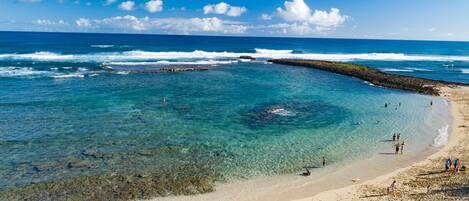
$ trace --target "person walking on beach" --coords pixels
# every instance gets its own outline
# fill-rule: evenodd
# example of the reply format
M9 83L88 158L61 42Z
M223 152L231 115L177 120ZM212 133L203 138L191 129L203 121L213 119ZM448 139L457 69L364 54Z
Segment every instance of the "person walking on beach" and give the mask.
M398 142L395 146L395 154L398 154L399 153L400 145Z
M459 159L458 157L455 161L454 159L454 165L453 163L454 167L454 171L456 172L459 172Z
M451 164L451 160L449 157L445 162L445 169L447 172L450 168Z
M322 158L322 166L325 167L326 165L326 160L324 155Z
M395 141L396 141L396 133L393 133L393 135L392 140Z

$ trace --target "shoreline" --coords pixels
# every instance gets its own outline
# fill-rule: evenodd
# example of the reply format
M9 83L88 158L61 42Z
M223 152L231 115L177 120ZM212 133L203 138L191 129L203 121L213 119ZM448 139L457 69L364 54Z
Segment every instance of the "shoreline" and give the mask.
M454 156L463 153L467 153L469 147L466 146L469 140L467 120L467 116L469 107L469 87L465 86L456 88L444 87L439 89L443 92L439 95L448 99L451 103L451 114L453 118L452 126L452 130L449 136L448 142L445 146L435 153L429 156L424 160L415 163L409 166L402 168L396 170L359 184L351 185L341 188L337 188L329 191L325 191L315 195L296 200L296 201L321 200L319 201L336 200L370 200L391 199L404 200L411 198L408 196L415 194L423 196L417 199L442 199L440 198L460 200L464 198L456 196L452 198L445 197L449 188L445 190L445 185L437 182L427 182L433 189L440 188L439 194L427 194L425 189L420 188L416 189L413 183L422 175L429 174L433 171L433 174L441 174L434 177L447 177L449 173L439 172L443 169L444 159L447 157L456 157L461 158L461 156ZM394 193L388 194L384 193L385 190L394 179L398 182L397 188L403 188L403 192ZM468 173L457 173L460 174L465 174L466 177ZM413 185L409 190L408 185ZM461 162L467 165L466 161ZM457 177L459 175L452 175ZM466 200L468 197L464 197Z
M374 190L364 189L371 185L378 185L384 188L390 184L392 179L398 175L403 173L407 173L413 168L417 166L425 166L446 155L452 149L459 145L458 142L462 137L469 138L469 136L462 136L461 128L458 126L465 121L459 113L460 107L468 107L469 105L460 105L450 94L456 91L463 91L467 96L469 92L469 87L461 87L456 89L447 87L442 87L440 96L450 101L450 109L452 120L447 143L442 147L429 147L420 153L406 155L406 157L395 160L394 157L376 155L341 168L335 167L318 170L314 170L311 176L307 178L291 175L287 175L243 181L227 184L218 185L215 192L204 194L185 196L168 197L149 199L152 201L159 201L214 200L250 200L262 201L273 200L315 201L352 200L363 200L367 194L373 194ZM384 163L389 167L383 171L382 166L375 164ZM370 200L382 200L378 197L370 196ZM360 178L359 182L355 183L351 180L354 178ZM356 173L363 168L367 168L366 172Z

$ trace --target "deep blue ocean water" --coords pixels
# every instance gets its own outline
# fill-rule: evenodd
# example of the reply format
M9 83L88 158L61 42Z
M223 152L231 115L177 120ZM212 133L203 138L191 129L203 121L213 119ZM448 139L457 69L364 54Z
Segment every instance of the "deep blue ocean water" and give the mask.
M416 150L441 143L434 140L436 136L446 135L448 119L447 103L443 99L372 86L359 80L310 69L277 65L265 61L271 58L301 58L351 62L367 65L387 72L457 82L469 83L469 43L461 42L276 38L94 34L0 32L0 187L59 179L76 176L145 168L175 167L197 161L209 164L225 175L226 179L248 178L252 176L293 173L326 155L331 164L372 156L392 132L402 132L408 140L419 144ZM144 71L162 67L187 65L211 67L208 71L176 73L151 73ZM92 164L91 168L67 168L59 165L70 160L86 161ZM85 154L89 149L112 155L104 160L90 158ZM255 61L239 60L240 55L250 55L259 59ZM432 99L436 103L433 108L427 106ZM151 149L154 154L140 154Z

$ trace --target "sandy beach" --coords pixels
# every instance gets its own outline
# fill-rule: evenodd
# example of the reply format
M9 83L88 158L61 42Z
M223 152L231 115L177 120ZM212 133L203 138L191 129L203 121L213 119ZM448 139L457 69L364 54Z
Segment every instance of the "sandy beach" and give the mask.
M441 88L441 96L451 103L451 112L453 119L449 141L443 148L430 147L421 153L410 153L397 157L391 157L384 155L379 155L342 167L332 165L327 168L315 170L310 177L305 177L288 175L265 178L255 178L251 180L219 185L215 192L199 195L158 198L153 200L275 200L299 200L303 201L312 200L373 200L402 199L402 200L431 198L440 196L447 197L447 193L452 193L455 200L461 199L463 194L457 195L452 191L441 191L441 189L460 188L463 192L468 190L463 188L465 184L457 183L467 177L465 173L452 174L448 173L440 173L444 168L443 164L445 157L459 157L463 164L468 159L467 146L469 140L466 123L469 112L469 87L461 87L459 88ZM387 188L395 178L397 182L397 190L389 196L385 194ZM426 192L426 188L430 183L434 192L430 195L418 193Z
M442 96L448 99L451 103L451 107L453 119L452 131L447 145L436 153L430 156L425 160L368 181L364 183L324 192L311 197L300 199L304 201L311 200L401 200L465 200L469 199L469 185L468 181L469 175L465 172L454 173L444 171L444 162L446 158L451 157L452 159L459 158L463 165L467 165L469 158L469 131L468 127L469 113L469 87L461 87L457 88L441 88ZM395 192L388 194L385 191L394 179L397 183L397 188ZM433 190L430 192L426 191L428 186Z

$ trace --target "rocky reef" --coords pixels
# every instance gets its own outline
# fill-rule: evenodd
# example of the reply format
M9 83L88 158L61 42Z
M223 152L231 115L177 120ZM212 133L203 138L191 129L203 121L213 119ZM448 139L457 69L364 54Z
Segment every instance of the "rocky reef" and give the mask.
M420 78L394 74L388 74L372 68L360 65L348 63L313 60L280 59L268 60L273 63L285 65L307 67L326 71L357 78L372 83L372 84L384 87L398 89L415 92L428 95L440 95L439 87L448 86L467 85L465 84Z

